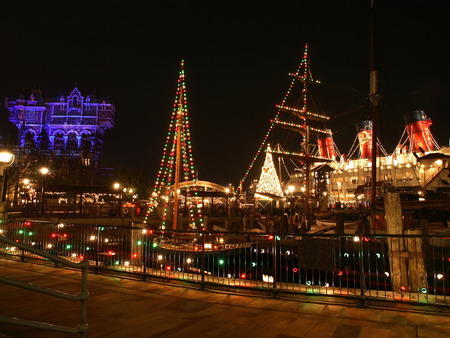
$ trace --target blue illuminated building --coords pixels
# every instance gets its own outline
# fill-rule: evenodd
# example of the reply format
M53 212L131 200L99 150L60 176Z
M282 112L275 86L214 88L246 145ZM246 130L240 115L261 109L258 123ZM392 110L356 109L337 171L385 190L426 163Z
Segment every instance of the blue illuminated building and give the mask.
M56 157L68 157L74 160L80 160L83 166L96 167L101 152L104 134L106 130L114 127L115 106L106 99L97 99L96 95L83 95L76 87L67 96L60 94L55 98L44 101L40 91L33 91L29 98L20 97L14 100L6 99L5 104L10 113L9 119L19 129L18 138L19 148L24 152L38 150Z

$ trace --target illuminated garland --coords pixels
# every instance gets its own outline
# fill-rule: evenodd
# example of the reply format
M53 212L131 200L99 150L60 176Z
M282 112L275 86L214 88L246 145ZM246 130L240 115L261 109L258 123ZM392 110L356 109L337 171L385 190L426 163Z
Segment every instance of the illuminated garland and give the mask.
M316 118L321 119L329 120L329 117L324 115L319 114L310 112L306 112L306 115Z
M311 117L317 119L329 120L329 117L321 114L313 113L307 111L307 84L312 83L320 84L320 81L313 79L310 72L308 53L308 45L306 43L303 57L296 72L288 75L293 77L292 81L280 105L275 105L278 109L274 119L272 119L268 130L262 142L249 166L240 182L241 187L248 176L263 148L268 140L270 134L276 124L301 129L306 129L306 123L303 125L280 121L279 116L282 110L285 110L298 113L295 115L306 122L307 117ZM290 95L297 80L298 80L304 83L302 93L302 108L293 108L286 105L286 101ZM318 133L327 134L329 133L325 130L309 127L309 130Z
M304 157L305 155L304 153L300 153L292 152L278 150L274 150L273 149L272 154L285 155L296 156L300 157Z
M305 130L306 126L306 124L297 124L289 122L287 122L278 120L274 123L284 126L286 126L294 128L299 129Z
M304 113L303 109L294 108L282 105L276 105L276 107L285 110L295 112L300 114L304 114L305 112ZM296 115L300 118L304 120L306 120L306 117L302 115Z
M308 116L310 116L318 119L322 119L329 120L329 117L324 115L319 114L305 111L305 110L303 107L302 109L294 108L282 105L276 105L276 107L285 110L295 112L299 114L305 114ZM304 120L306 120L306 116L298 115L296 115L300 118Z
M275 123L281 125L304 130L306 129L306 124L299 125L294 123L277 120ZM315 128L310 126L309 129L313 132L325 134L329 134L329 131L327 130Z
M309 128L311 132L312 131L318 133L324 134L327 135L329 134L329 131L326 129L321 129L315 128L310 126Z
M184 66L184 62L182 59L181 68L177 84L177 88L170 123L163 150L162 157L151 197L151 204L144 219L144 223L146 223L151 212L153 212L160 202L164 202L164 209L162 219L162 228L165 228L167 220L170 202L170 186L173 186L175 178L176 151L178 132L180 133L182 166L180 180L189 181L197 181L197 176L193 159L189 122L185 79ZM192 202L189 209L190 225L196 229L196 222L195 218L199 218L199 224L203 227L203 220L202 215L191 207L193 204ZM179 128L179 132L177 126L177 118L180 119Z
M301 153L293 152L278 150L272 150L271 153L277 155L282 155L298 157L306 157L305 153ZM317 160L322 160L325 162L329 161L329 158L321 156L309 156L309 158L313 158Z
M260 154L263 148L264 148L274 126L276 121L277 121L282 109L279 108L276 113L274 119L273 119L265 136L250 164L240 182L241 187L242 186L249 174ZM295 74L299 74L302 68L308 68L306 67L308 56L308 45L306 43L303 57L297 70ZM298 78L293 78L285 95L282 100L281 106L284 106L291 93L294 86Z

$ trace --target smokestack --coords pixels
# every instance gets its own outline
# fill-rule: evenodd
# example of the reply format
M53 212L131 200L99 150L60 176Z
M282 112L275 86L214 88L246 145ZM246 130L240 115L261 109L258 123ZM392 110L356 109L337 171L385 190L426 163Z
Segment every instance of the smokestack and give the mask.
M432 151L436 149L433 142L433 137L429 128L432 124L432 120L428 118L422 110L416 110L411 112L404 114L404 118L406 125L410 146L411 151L414 152L421 151L421 149L425 151Z
M319 152L319 155L322 157L334 160L336 159L336 154L334 146L334 142L332 137L332 133L330 129L327 129L327 134L323 135L319 135L317 140Z
M356 126L357 134L359 142L360 150L360 158L371 158L372 156L372 121L368 120L367 120L357 123Z

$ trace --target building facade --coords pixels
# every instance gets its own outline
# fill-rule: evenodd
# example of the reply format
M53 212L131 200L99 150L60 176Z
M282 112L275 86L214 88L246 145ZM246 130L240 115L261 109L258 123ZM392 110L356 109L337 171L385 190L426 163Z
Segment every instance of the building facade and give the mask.
M68 96L60 94L56 98L44 101L39 91L33 92L28 99L23 97L13 100L6 99L5 104L10 113L9 120L16 125L19 131L18 146L24 151L36 149L49 152L55 156L67 156L80 159L83 165L96 167L101 152L104 134L106 130L114 127L115 106L105 100L97 100L95 95L83 96L78 89L74 88Z

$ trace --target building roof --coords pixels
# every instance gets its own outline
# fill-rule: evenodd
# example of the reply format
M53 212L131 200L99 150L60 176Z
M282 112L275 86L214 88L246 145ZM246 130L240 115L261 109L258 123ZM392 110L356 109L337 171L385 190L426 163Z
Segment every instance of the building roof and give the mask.
M325 164L320 165L312 169L313 172L320 171L330 172L336 170L330 166L329 165L325 163Z
M63 185L56 185L46 184L45 189L46 193L58 192L75 193L79 194L80 193L96 193L100 194L102 193L113 194L117 194L121 192L116 190L112 187L108 186L85 186Z
M420 157L418 159L419 162L423 160L429 160L442 159L446 159L450 158L450 156L439 152L433 152Z

